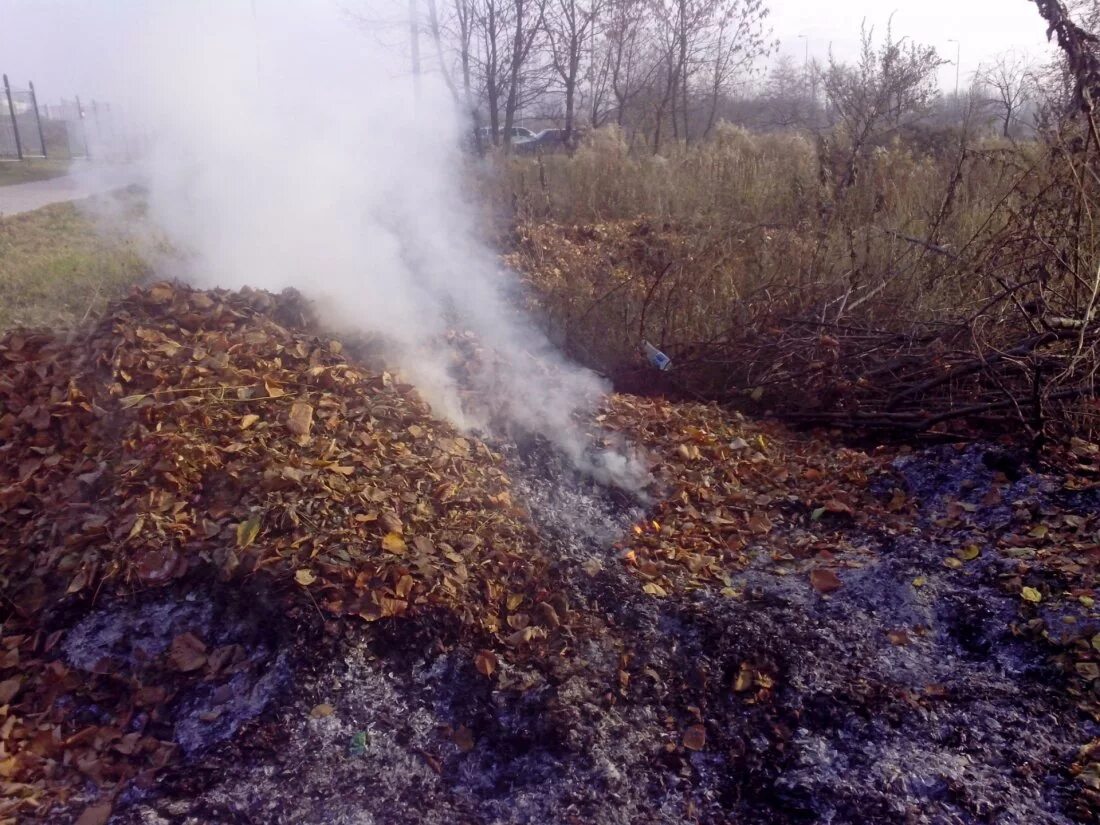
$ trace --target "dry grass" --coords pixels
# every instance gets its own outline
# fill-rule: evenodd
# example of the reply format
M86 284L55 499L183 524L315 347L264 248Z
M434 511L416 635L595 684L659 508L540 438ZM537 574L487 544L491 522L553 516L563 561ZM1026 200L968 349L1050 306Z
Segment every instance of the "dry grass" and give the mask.
M0 186L14 185L59 177L68 173L70 161L67 157L63 159L29 159L21 161L0 162Z
M0 330L16 326L68 327L98 312L110 301L149 273L142 255L143 241L134 231L121 228L106 230L91 217L91 213L71 203L53 205L28 213L0 219ZM110 196L110 207L130 215L135 226L140 225L141 207L129 195Z
M597 311L601 337L608 331L685 341L708 340L728 325L729 315L786 315L814 310L833 322L848 318L876 324L942 319L943 313L981 304L987 286L978 280L958 277L962 256L1004 228L1012 206L1027 197L1025 182L1038 153L1034 146L992 143L968 144L960 165L958 144L933 152L895 141L858 160L854 183L846 187L839 180L845 171L845 149L818 145L800 135L757 135L726 127L712 141L662 157L633 155L614 131L599 133L572 157L554 156L536 160L512 158L498 165L482 184L491 202L512 211L525 237L543 235L537 246L523 245L517 264L538 274L543 264L575 267L566 279L574 292L585 281L597 296L614 278L635 278L635 289L624 289L617 300L643 299L653 284L640 269L668 270L649 302L661 306L662 327L639 328L641 306L626 312L630 330L619 330ZM599 248L587 259L570 248L623 232L623 222L645 222L648 238L631 240L629 252ZM552 282L548 298L555 313L578 295L555 295ZM587 236L567 230L578 225L595 230ZM663 295L675 292L676 308L667 307ZM547 225L567 227L562 231L539 232Z
M658 156L632 154L614 130L597 134L572 157L495 158L478 180L489 203L512 220L512 263L530 279L532 303L553 336L570 354L618 379L639 369L638 344L648 339L691 370L676 379L709 398L762 400L773 409L890 410L905 382L930 383L940 394L928 404L1003 406L1033 378L1044 386L1034 398L1077 397L1091 393L1093 355L1063 353L1032 350L1026 339L1094 315L1090 290L1100 258L1100 234L1092 234L1091 193L1077 194L1090 162L1058 134L1045 143L978 140L951 133L894 137L854 151L841 132L816 139L791 134L763 135L723 127L711 141ZM963 389L947 374L1023 344L1023 355L996 359L1002 372L985 385L983 368L961 373L978 377ZM906 411L889 414L916 424L929 409L918 395L905 394Z

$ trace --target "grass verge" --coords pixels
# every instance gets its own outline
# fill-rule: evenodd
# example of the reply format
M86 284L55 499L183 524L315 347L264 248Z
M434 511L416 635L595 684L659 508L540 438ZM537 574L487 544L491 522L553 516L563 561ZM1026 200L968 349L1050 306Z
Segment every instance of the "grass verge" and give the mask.
M18 161L0 163L0 186L14 185L49 179L66 175L71 161L67 158L58 159L50 158L48 159L29 159Z
M99 311L111 300L148 274L148 267L140 252L141 237L125 227L138 224L141 208L129 195L111 196L113 211L135 219L107 229L97 224L90 211L72 203L56 204L31 212L0 219L0 330L16 326L68 327Z

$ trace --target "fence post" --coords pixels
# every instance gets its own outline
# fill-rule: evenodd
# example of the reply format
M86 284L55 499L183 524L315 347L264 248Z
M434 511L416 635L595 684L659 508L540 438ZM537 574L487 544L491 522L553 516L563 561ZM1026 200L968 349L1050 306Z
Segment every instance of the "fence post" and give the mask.
M2 77L15 140L18 159L22 161L23 157L22 148L18 125L16 119L12 95L7 75L5 73Z
M90 160L90 154L87 139L87 131L84 119L84 112L78 94L76 97L76 103L77 115L81 128L81 135L84 146L84 156L86 160Z
M36 94L33 82L29 82L30 95L35 117L43 158L47 158L48 154L38 106Z

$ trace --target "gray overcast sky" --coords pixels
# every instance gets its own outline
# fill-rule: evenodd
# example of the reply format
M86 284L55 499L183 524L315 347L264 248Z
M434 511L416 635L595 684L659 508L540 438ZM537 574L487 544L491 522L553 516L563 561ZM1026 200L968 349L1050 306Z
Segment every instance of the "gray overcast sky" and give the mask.
M781 50L801 62L805 43L798 35L807 35L810 55L824 59L831 43L837 57L852 57L857 47L861 20L882 30L893 12L894 32L937 47L945 58L954 60L955 46L948 38L960 40L963 84L979 64L999 52L1014 49L1039 57L1047 49L1042 22L1031 0L865 0L771 0L771 22ZM77 94L103 98L114 97L119 57L126 45L125 33L159 4L181 0L0 0L0 68L20 87L29 79L36 81L42 103ZM260 17L277 16L293 5L336 10L336 0L255 0ZM943 69L940 84L949 89L954 83L954 67L948 66ZM219 0L226 5L238 5L247 15L250 0ZM318 53L333 46L331 42L317 45ZM342 5L355 7L357 0L342 0Z
M808 39L810 56L825 60L831 43L837 57L850 57L858 49L860 24L864 20L878 32L883 31L893 14L893 34L906 36L937 48L943 58L954 61L957 46L948 39L959 40L962 85L980 64L1000 52L1016 50L1041 59L1046 53L1045 25L1032 0L847 0L774 0L770 4L772 25L780 42L780 51L802 61ZM941 73L941 84L946 88L954 85L954 66L946 66Z

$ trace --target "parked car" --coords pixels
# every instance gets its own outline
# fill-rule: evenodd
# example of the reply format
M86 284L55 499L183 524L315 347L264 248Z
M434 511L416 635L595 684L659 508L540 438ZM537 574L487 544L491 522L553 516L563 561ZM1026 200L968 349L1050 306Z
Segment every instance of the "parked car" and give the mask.
M557 128L542 130L530 140L525 142L516 144L516 151L520 153L532 154L538 152L568 151L571 143L575 143L576 131L574 131L573 141L566 140L566 130Z
M536 137L535 133L525 127L513 126L510 131L512 145L515 146L531 141ZM481 127L477 132L477 136L483 147L488 146L492 144L492 129L489 127ZM500 129L502 139L504 129Z

